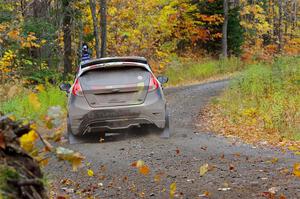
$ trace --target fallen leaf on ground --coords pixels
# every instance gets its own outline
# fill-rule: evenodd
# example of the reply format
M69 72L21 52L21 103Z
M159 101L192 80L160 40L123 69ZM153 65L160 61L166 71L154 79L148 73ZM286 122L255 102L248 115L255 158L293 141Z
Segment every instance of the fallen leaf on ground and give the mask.
M280 199L286 199L286 197L285 196L281 194L279 198Z
M176 190L176 182L173 182L170 186L170 198L174 198L174 197Z
M294 166L293 170L293 174L298 177L300 177L300 163L295 163Z
M134 162L130 165L133 167L137 167L137 162Z
M208 170L208 166L210 165L207 164L205 164L201 166L199 170L201 178Z
M145 164L143 160L138 160L136 164L136 167L139 168L143 166L145 165L143 164Z
M269 192L273 194L274 194L280 190L280 187L272 187L268 189Z
M139 168L139 172L144 175L148 175L150 171L149 167L145 165L144 165L140 167Z
M277 158L273 158L271 161L273 164L278 162L279 159Z
M272 193L268 192L264 192L263 191L262 196L268 199L275 199L275 195Z
M156 182L160 182L161 178L161 174L159 173L155 175L154 178L155 183Z
M287 148L291 151L298 151L300 149L298 147L294 146L290 146Z
M202 194L198 195L200 197L205 197L206 198L210 196L211 195L210 192L206 191Z
M142 167L143 165L144 167L144 163L145 164L143 160L139 160L137 161L132 163L131 166L138 168Z
M90 176L90 177L94 176L94 174L93 170L89 169L87 171L88 176Z
M228 191L232 188L227 187L225 188L218 188L218 191Z
M177 155L181 152L180 151L179 149L176 149L176 153Z
M39 157L38 157L36 159L38 162L40 166L45 167L47 164L48 166L49 158Z

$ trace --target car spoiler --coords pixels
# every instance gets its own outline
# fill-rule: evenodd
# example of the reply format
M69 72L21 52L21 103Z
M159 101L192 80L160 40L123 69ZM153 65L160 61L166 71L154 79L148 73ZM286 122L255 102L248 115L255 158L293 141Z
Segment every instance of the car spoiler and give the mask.
M109 63L122 62L131 62L144 64L148 64L147 60L143 57L109 57L105 58L102 58L98 59L90 60L80 65L82 69L87 67L97 65Z
M123 62L117 61L119 62L113 62L97 64L94 63L94 64L88 67L82 69L80 73L79 75L78 73L78 77L82 76L85 73L92 70L95 70L103 68L126 67L138 67L143 68L147 70L152 73L150 66L148 64L135 62Z

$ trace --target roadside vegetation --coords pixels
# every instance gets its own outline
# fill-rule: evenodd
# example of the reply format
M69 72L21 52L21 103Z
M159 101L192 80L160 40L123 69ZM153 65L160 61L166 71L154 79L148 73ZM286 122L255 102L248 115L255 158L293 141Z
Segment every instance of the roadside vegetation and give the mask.
M56 85L49 84L43 85L38 85L34 87L36 88L30 89L25 89L21 84L17 86L16 85L5 91L2 91L3 96L11 94L10 92L14 92L14 95L4 101L0 101L0 112L6 115L12 115L18 119L40 120L44 120L48 113L50 107L59 107L64 113L66 105L66 100L67 98L65 93L60 91Z
M184 85L202 81L207 80L222 78L227 78L233 74L244 69L245 65L239 58L233 57L232 58L215 60L217 59L204 59L196 61L197 60L192 60L188 59L188 60L175 61L171 62L164 73L169 79L168 86Z
M285 144L287 140L291 140L300 146L300 68L300 57L286 57L276 59L273 63L269 64L263 63L258 63L252 65L231 81L229 87L220 98L214 100L202 116L203 123L208 123L207 127L211 130L225 135L238 136L251 143L267 142L276 145L281 144Z
M299 114L300 104L300 63L299 56L300 52L299 5L296 0L286 2L266 0L262 2L217 0L151 0L145 1L137 0L54 0L50 1L32 0L0 0L0 117L9 116L9 123L15 120L23 122L35 121L43 131L51 130L50 135L40 135L35 128L30 130L20 138L21 147L32 157L42 165L49 159L42 149L37 149L32 143L36 144L38 137L46 144L45 151L50 150L62 159L70 161L74 168L78 167L83 158L79 153L63 148L50 148L45 137L60 142L65 128L62 121L66 113L66 94L57 88L61 82L72 80L81 59L82 44L87 44L90 49L90 58L98 58L108 56L145 56L156 74L164 74L170 78L167 86L184 85L214 79L235 77L231 82L230 88L205 111L203 117L208 129L228 135L239 136L250 142L254 143L259 140L274 144L283 143L287 140L293 140L296 144L300 139ZM0 183L7 178L1 174L7 172L10 178L15 178L14 170L0 168ZM7 144L3 138L4 134L0 128L0 149L4 151ZM173 198L176 188L176 183L172 188Z

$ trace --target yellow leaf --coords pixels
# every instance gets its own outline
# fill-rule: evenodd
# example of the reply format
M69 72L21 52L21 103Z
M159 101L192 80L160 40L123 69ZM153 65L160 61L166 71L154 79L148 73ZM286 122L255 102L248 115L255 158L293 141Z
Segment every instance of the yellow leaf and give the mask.
M176 182L173 182L170 186L170 198L174 198L174 197L176 190Z
M41 104L36 94L31 92L28 97L29 101L29 102L36 111L40 109L41 105Z
M37 127L36 123L32 123L34 124L30 124L30 128L34 130L38 129L37 128Z
M144 164L145 164L143 160L138 160L136 164L137 169L138 168L142 168L140 167L144 166Z
M41 84L40 84L36 86L36 89L40 92L45 91L45 87Z
M17 120L16 119L16 117L12 115L11 114L8 118L13 121Z
M37 134L34 130L31 130L30 132L21 136L19 140L20 142L21 147L28 152L31 152L33 150L34 142L38 139L38 135Z
M300 149L299 148L295 146L289 146L288 149L292 151L296 151Z
M81 154L77 153L76 152L73 156L73 158L69 161L71 162L73 171L76 172L79 166L81 166L82 162L82 161L84 158Z
M46 158L42 155L41 157L40 155L34 158L38 161L38 162L40 166L44 167L48 164L49 160L49 158Z
M93 170L89 169L87 171L88 176L90 176L90 177L94 176L94 174Z
M295 176L300 177L300 163L295 163L294 165L293 172Z
M18 30L14 30L7 33L7 34L10 39L14 40L18 40L19 38L19 31Z
M156 182L160 182L161 180L161 174L156 174L154 177L154 181Z
M278 162L278 158L274 158L270 161L273 163L277 163Z
M201 166L199 170L200 174L200 176L203 176L208 170L208 164L205 164Z
M56 150L56 154L59 159L68 161L72 164L73 170L73 171L77 171L77 169L82 163L82 161L84 158L81 154L72 150L61 147L58 147Z
M41 42L42 45L46 43L48 41L44 39L42 39Z

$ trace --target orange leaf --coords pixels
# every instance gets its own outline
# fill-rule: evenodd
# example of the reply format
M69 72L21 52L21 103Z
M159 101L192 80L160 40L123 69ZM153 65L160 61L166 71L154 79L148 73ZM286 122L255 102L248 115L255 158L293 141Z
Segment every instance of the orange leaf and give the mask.
M139 168L139 172L144 175L148 175L150 171L149 167L145 165L144 165Z
M137 167L137 162L134 162L130 165L133 167Z

